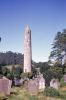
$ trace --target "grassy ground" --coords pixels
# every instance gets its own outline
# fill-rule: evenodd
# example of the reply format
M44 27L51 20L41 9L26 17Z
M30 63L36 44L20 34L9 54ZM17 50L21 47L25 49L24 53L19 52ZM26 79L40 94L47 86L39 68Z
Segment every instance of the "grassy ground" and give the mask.
M66 86L63 87L59 89L60 95L58 98L53 97L55 98L51 97L47 97L43 95L45 94L41 93L38 93L38 95L33 95L35 96L30 95L26 89L22 87L14 87L11 89L11 93L10 96L6 97L7 98L6 100L66 100ZM4 100L6 99L3 99L5 96L2 94L0 94L0 100Z
M13 87L11 91L12 91L12 93L8 98L7 100L66 100L66 90L64 90L62 89L64 88L60 89L61 97L57 98L49 97L44 96L43 93L38 93L38 95L34 96L30 95L24 88L20 87L21 88L17 87ZM64 91L64 92L63 93L63 91Z
M55 98L51 97L47 97L43 95L45 94L41 93L37 93L39 94L35 96L30 95L28 92L29 91L24 90L26 89L22 87L13 87L11 91L11 95L7 97L6 96L7 100L66 100L66 83L63 82L63 79L62 82L62 87L59 89L60 95L58 98L53 97ZM0 100L6 100L2 98L6 97L4 95L0 93ZM10 65L11 66L6 66L9 68L13 67ZM17 64L16 68L18 66Z

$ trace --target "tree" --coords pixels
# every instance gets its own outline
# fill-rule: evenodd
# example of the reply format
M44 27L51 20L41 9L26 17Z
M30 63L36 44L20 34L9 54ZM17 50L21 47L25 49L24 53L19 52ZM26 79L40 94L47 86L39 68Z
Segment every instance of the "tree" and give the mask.
M23 65L23 55L20 53L14 53L10 51L9 51L5 53L1 53L0 51L0 63L3 67L5 65L9 65L18 64Z
M61 53L64 51L66 54L66 29L65 29L61 32L57 32L56 36L55 37L54 41L52 45L53 45L51 53L49 58L52 59L50 58L61 61L62 57Z
M43 73L44 79L45 77L46 85L49 85L50 84L50 80L54 78L61 80L59 79L61 79L63 75L62 68L55 66L50 67L47 71L46 71Z
M40 72L43 73L47 71L50 67L51 66L47 63L49 62L45 62L43 63L39 63L40 67L38 68L40 68Z

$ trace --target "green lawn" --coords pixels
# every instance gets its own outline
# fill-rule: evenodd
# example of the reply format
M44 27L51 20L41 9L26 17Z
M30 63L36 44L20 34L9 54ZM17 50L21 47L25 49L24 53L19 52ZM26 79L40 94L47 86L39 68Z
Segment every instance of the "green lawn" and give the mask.
M10 95L7 100L62 100L66 100L66 90L64 94L63 92L63 89L60 89L61 97L57 98L49 97L44 96L43 93L38 93L38 95L34 96L30 95L23 87L18 88L20 87L13 87L12 90L11 90L13 94ZM64 99L63 98L64 96Z

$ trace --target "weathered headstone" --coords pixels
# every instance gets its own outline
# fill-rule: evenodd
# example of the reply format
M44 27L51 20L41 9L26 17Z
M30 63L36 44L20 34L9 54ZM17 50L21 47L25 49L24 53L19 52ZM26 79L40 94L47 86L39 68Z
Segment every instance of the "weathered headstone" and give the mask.
M5 77L4 76L1 80L0 78L0 92L2 92L6 95L10 95L11 87L12 83L13 82Z
M19 86L20 84L20 79L14 78L14 80L15 86Z
M64 81L65 83L66 81L66 73L63 77Z
M50 82L50 87L52 87L56 89L59 89L60 85L60 84L58 80L59 79L52 79Z
M38 87L39 91L44 91L45 87L45 79L44 79L42 74L40 74L38 78L38 83L39 81Z
M24 81L24 79L22 77L20 80L20 84L22 85Z
M14 78L14 82L15 86L19 86L22 85L24 80L22 78L20 79Z
M28 90L29 94L33 95L37 95L38 91L38 85L35 80L30 80L28 83Z
M44 79L42 74L41 74L36 77L38 78L34 78L28 81L28 86L27 84L28 88L28 92L32 95L35 95L39 93L37 92L41 92L44 91L45 87L45 79Z
M43 78L43 74L39 73L41 74L37 75L37 78L35 78L36 83L38 83L38 90L39 92L44 91L45 87L45 79Z

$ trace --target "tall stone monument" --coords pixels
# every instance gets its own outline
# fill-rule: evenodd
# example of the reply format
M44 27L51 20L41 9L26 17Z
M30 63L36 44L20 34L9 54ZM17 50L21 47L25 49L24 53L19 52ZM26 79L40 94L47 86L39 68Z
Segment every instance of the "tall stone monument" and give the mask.
M23 72L26 73L32 72L31 71L31 65L32 55L31 42L31 29L27 26L26 26L24 34L24 68Z

